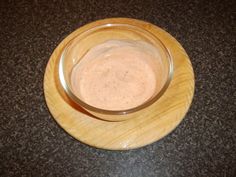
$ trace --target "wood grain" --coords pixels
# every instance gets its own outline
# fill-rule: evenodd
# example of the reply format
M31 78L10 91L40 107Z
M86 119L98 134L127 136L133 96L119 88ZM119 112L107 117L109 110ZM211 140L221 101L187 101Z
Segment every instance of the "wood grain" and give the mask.
M168 33L156 26L146 22L138 20L123 18L112 18L98 21L91 23L80 28L71 34L60 43L51 56L47 65L44 78L44 90L46 102L51 113L59 125L72 136L83 143L99 148L113 150L123 150L141 147L154 142L160 139L175 129L177 125L181 122L190 106L194 92L194 76L191 63L185 51L179 43ZM150 108L136 116L135 119L119 122L110 122L97 119L72 102L63 91L58 79L58 67L59 57L66 44L77 35L88 29L97 25L105 24L107 23L119 23L135 25L139 27L144 28L161 39L172 55L174 67L173 79L164 95L156 102L150 106Z

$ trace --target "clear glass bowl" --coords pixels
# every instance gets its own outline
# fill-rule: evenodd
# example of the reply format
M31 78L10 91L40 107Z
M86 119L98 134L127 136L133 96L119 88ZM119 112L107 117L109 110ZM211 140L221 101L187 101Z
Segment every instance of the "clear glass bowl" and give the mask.
M148 31L139 27L133 25L125 24L112 23L108 23L93 27L83 32L75 37L70 41L69 41L61 55L59 63L59 78L62 85L67 95L77 104L92 114L101 119L112 121L116 121L125 120L131 117L130 114L138 112L146 108L159 99L163 95L167 88L171 80L172 76L173 68L172 59L170 54L168 50L161 41L161 40ZM90 105L77 96L75 94L72 89L71 82L71 72L73 68L90 49L97 45L109 40L115 40L133 40L144 41L154 46L159 52L160 57L162 62L162 67L158 69L156 73L160 79L158 83L159 85L152 97L142 104L136 107L130 109L120 110L107 110L98 108ZM73 53L76 49L78 55L74 56Z

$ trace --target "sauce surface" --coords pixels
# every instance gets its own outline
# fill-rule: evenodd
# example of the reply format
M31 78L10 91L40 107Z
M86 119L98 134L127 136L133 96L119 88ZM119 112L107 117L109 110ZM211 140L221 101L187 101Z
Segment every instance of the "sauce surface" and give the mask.
M73 92L82 100L88 104L95 107L108 110L121 110L133 108L142 104L153 96L157 87L158 79L153 65L158 64L152 61L157 60L156 57L153 53L154 47L147 43L142 41L111 40L109 40L90 49L74 67L71 74L71 83Z

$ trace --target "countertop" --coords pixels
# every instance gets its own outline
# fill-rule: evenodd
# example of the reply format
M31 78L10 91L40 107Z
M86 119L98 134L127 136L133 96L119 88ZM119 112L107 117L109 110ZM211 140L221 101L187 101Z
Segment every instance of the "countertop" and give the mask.
M152 1L148 0L144 1L133 0L125 1L118 0L114 1L99 1L93 0L81 1L23 1L0 1L0 116L0 176L45 176L72 176L98 177L102 176L121 177L173 177L187 176L196 177L231 177L236 176L236 65L236 22L235 17L236 5L235 1L205 1L201 0L187 1ZM43 90L43 78L46 65L51 54L57 45L69 34L76 29L89 22L110 17L130 17L148 21L164 29L175 37L183 46L187 52L193 65L196 82L195 95L190 109L185 118L173 132L159 141L139 149L124 151L110 151L98 149L88 146L74 139L58 126L50 114L45 102Z

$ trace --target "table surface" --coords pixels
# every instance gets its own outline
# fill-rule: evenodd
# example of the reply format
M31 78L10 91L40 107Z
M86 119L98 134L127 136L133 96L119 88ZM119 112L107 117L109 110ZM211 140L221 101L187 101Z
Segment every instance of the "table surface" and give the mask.
M143 177L159 176L163 177L176 176L207 176L232 177L236 175L236 64L236 28L235 17L236 3L232 1L205 1L201 0L187 1L139 1L133 0L125 1L117 0L112 2L91 0L83 1L41 1L35 0L31 2L23 1L0 1L0 121L0 176L80 176ZM109 17L130 17L148 21L164 29L174 36L185 48L192 62L195 74L196 83L195 94L190 110L183 121L171 134L159 141L140 149L125 151L107 151L90 147L74 139L58 126L50 114L46 105L43 92L43 78L46 65L51 54L57 45L70 33L81 26L91 21Z

